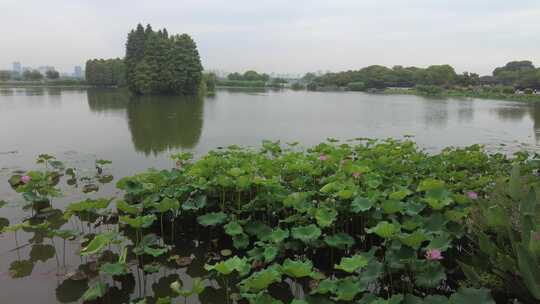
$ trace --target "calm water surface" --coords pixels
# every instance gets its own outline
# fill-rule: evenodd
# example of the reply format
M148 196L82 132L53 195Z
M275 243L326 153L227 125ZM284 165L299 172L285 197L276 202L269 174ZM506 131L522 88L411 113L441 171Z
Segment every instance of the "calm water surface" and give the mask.
M199 155L217 147L235 144L258 146L263 139L281 140L285 142L299 141L306 146L318 143L329 137L348 139L359 137L387 138L413 135L419 145L429 151L436 151L447 146L462 146L480 143L492 152L511 152L521 149L537 150L540 146L540 105L489 100L432 99L403 95L372 95L360 93L303 92L283 91L272 92L218 91L215 97L199 98L164 97L131 97L121 90L72 90L33 88L22 89L0 88L0 198L10 203L1 209L1 215L15 224L29 214L21 210L21 198L6 184L11 171L31 169L38 154L49 153L73 166L91 168L96 157L113 161L112 173L116 178L132 174L150 167L165 168L173 165L168 156L177 151L191 151ZM63 277L58 274L57 259L46 254L48 249L36 242L32 233L22 233L16 243L12 234L0 236L0 303L51 303L76 301L85 287L66 284ZM199 272L194 266L188 269L149 277L146 288L142 288L134 281L132 294L147 292L151 294L167 287L170 282L159 278L168 275L185 278ZM29 275L19 279L10 279L9 270L13 261L28 261L33 267ZM82 262L73 249L80 246L75 243L68 243L65 272L71 271ZM77 192L68 192L66 197L55 202L59 208L68 202L83 197ZM221 294L208 291L203 303L220 303ZM112 184L102 186L99 194L115 194ZM55 244L56 253L62 249L59 244Z

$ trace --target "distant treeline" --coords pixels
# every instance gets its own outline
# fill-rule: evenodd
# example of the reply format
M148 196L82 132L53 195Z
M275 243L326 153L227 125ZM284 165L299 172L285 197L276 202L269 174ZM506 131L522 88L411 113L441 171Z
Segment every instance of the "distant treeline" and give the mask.
M262 73L264 74L260 74L252 69L241 74L237 72L231 73L227 75L227 79L231 81L257 81L266 82L270 80L270 76L268 74Z
M125 64L123 59L118 58L116 59L94 59L86 61L86 80L88 84L96 86L124 86L126 83L126 69Z
M40 71L36 70L25 70L21 75L9 70L0 70L0 81L4 81L4 82L12 80L17 81L22 81L20 80L29 81L39 81L45 78L49 80L56 80L60 78L59 72L55 70L47 70L44 76Z
M480 76L475 73L465 72L461 74L457 74L451 65L433 65L426 68L395 66L391 68L378 65L369 66L359 70L352 70L335 73L328 73L319 76L312 73L306 74L303 78L304 82L308 83L308 88L315 89L322 87L343 87L353 90L363 90L372 88L379 89L393 87L436 86L443 87L489 85L500 85L509 86L520 89L540 89L540 70L535 67L531 61L512 61L501 67L496 68L490 76Z

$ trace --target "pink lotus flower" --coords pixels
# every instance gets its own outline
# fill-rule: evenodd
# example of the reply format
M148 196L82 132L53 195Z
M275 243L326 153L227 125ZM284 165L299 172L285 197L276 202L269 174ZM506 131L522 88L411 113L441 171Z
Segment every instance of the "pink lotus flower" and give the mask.
M329 157L323 154L322 153L319 157L319 160L324 161L326 161L328 158Z
M469 191L468 193L467 191L467 195L469 199L474 200L478 199L478 195L477 193L473 191Z
M441 251L437 249L430 249L426 252L425 257L428 260L441 260L443 259Z
M182 168L182 161L178 160L175 165L176 165L176 169L179 170L183 169Z
M354 172L352 175L353 177L357 179L358 178L363 174L360 172Z
M27 175L25 175L20 178L22 179L20 179L22 183L27 184L29 181L30 183L31 177Z

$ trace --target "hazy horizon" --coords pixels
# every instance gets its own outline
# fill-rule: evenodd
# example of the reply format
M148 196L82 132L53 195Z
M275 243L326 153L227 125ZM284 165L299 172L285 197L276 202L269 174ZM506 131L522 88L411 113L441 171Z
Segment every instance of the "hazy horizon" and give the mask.
M540 65L540 43L537 34L540 29L540 2L529 0L510 1L496 0L465 0L443 1L413 0L405 2L396 0L360 1L349 0L331 1L256 1L239 0L234 3L214 0L203 1L187 0L180 3L176 1L107 1L59 0L54 3L31 0L24 1L4 0L0 5L3 43L0 49L0 69L11 69L12 62L19 61L24 66L53 66L61 72L71 72L76 65L84 66L86 59L123 57L127 33L139 23L150 23L155 30L164 27L171 33L189 33L197 43L205 69L231 72L253 69L263 72L302 74L306 72L358 69L372 64L414 66L426 66L434 64L449 64L455 67L457 72L470 71L484 75L511 60L530 60Z

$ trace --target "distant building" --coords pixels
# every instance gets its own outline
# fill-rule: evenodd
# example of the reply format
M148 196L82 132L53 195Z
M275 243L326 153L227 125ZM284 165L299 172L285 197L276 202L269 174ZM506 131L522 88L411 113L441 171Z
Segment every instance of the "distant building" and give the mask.
M31 71L34 69L31 67L23 67L22 70L23 73L27 71Z
M13 63L12 67L13 66L12 70L13 74L17 76L17 77L21 75L22 74L22 70L21 63L19 62L13 62Z
M52 66L40 66L37 70L43 75L47 75L45 74L49 71L53 71L56 69Z
M75 66L74 69L73 77L75 78L82 79L84 78L83 73L82 67L80 66Z

